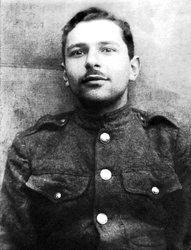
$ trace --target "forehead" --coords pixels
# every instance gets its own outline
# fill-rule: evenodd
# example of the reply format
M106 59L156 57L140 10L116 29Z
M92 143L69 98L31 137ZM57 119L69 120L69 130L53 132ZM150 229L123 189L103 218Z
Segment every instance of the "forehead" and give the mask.
M78 23L74 29L69 33L67 39L66 46L70 46L71 44L80 43L85 43L89 44L94 43L98 43L102 41L111 41L120 43L124 43L123 39L122 38L122 30L117 24L112 21L108 20L90 20L92 21L82 22Z

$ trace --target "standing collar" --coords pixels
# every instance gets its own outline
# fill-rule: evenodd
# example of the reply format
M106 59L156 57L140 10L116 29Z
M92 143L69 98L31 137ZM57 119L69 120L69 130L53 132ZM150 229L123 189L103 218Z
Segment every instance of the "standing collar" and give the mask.
M116 110L106 113L102 115L93 115L89 112L86 111L86 110L78 108L75 112L74 116L75 118L76 123L82 127L89 129L97 130L102 129L112 129L117 128L121 126L129 121L129 116L131 109L130 105L128 104L126 104L126 105Z

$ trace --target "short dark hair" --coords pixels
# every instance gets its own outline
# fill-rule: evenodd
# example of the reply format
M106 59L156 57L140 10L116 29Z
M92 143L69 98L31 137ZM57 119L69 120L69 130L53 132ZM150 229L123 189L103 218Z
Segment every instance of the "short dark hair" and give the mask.
M122 30L123 37L122 37L127 46L128 50L129 57L131 60L134 56L134 46L133 37L131 31L130 26L127 22L117 18L112 14L106 11L96 7L93 7L86 9L77 13L65 26L63 29L62 42L62 54L64 61L65 59L65 50L66 40L69 33L70 32L74 29L77 24L81 22L95 20L101 20L103 19L110 20L117 24Z

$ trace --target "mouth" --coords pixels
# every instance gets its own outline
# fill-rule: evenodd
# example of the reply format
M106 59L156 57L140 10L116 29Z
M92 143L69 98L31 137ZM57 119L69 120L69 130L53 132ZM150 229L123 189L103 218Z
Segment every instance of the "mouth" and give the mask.
M102 83L100 82L109 80L107 77L98 75L92 75L94 74L90 75L89 75L83 79L83 83L88 83L95 84L93 83L97 84Z

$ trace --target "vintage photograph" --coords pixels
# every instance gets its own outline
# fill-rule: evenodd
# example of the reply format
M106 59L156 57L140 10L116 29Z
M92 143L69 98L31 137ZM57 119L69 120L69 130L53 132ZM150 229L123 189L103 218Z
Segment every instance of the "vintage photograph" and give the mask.
M0 106L1 110L0 143L0 250L191 250L191 73L191 0L118 0L93 1L87 0L28 0L1 0L1 59L0 63L1 77Z

